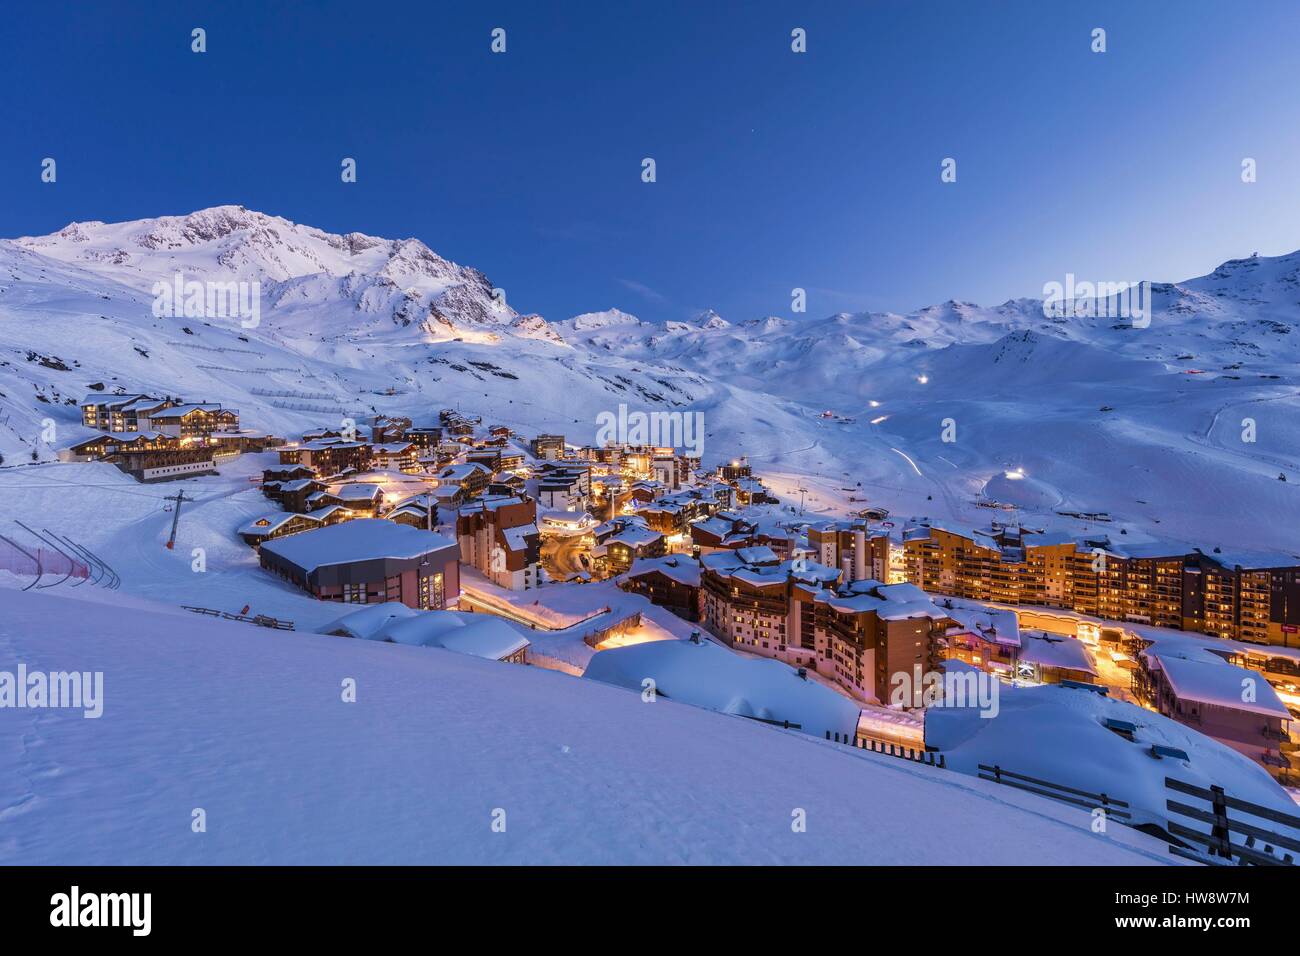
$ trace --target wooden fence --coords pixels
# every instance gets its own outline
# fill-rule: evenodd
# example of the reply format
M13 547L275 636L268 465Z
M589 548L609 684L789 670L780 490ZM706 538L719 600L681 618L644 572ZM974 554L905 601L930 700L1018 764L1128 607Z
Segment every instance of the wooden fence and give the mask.
M826 730L824 739L852 747L946 770L946 762L943 754L921 748L914 748L858 735L843 734Z
M1128 802L1114 798L1104 793L1095 793L1008 771L996 765L990 766L980 764L978 768L980 779L988 780L1089 810L1104 809L1108 817L1113 817L1123 823L1131 819L1130 806Z
M1269 866L1295 866L1295 853L1300 853L1300 840L1229 815L1229 810L1289 827L1300 834L1300 817L1229 796L1220 786L1200 787L1166 776L1165 787L1174 793L1203 801L1209 807L1203 808L1170 798L1166 803L1170 816L1168 827L1171 835L1205 848L1201 852L1215 862L1231 863L1235 858L1240 864ZM1173 819L1175 815L1210 826L1209 833L1185 825ZM1171 853L1205 862L1201 854L1188 852L1183 848L1171 846ZM1233 833L1246 837L1243 842L1232 842Z
M282 630L295 630L295 624L291 621L278 619L265 615L258 615L250 616L201 607L193 606L182 606L183 609L196 613L228 620L249 623L259 626Z

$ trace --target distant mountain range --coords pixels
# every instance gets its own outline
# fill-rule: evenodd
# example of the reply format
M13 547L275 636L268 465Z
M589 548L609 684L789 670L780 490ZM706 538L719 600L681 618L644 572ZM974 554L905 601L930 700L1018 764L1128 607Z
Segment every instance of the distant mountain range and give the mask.
M1300 527L1300 420L1296 371L1300 356L1300 254L1229 261L1200 279L1151 285L1154 310L1147 328L1114 316L1048 318L1039 299L1016 299L991 308L953 301L912 312L725 318L710 310L687 322L650 322L614 308L560 320L518 312L480 271L445 260L417 239L389 240L356 233L338 235L236 206L124 223L81 222L47 236L0 240L0 451L8 464L55 455L40 439L43 421L53 418L69 442L81 433L74 405L90 387L161 392L234 405L249 426L290 432L356 412L389 411L429 421L440 407L459 405L529 433L555 429L580 442L594 438L597 413L618 406L699 410L706 414L706 462L745 454L780 487L820 475L820 507L862 495L886 507L979 524L1019 508L1015 515L1040 524L1064 520L1054 512L1107 512L1113 531L1300 551L1293 529ZM260 283L260 320L254 328L231 320L154 316L152 289L180 273L187 281ZM1003 472L1020 467L1029 479L1023 501L1008 501ZM943 421L954 422L956 442L943 441ZM999 494L983 493L993 477Z

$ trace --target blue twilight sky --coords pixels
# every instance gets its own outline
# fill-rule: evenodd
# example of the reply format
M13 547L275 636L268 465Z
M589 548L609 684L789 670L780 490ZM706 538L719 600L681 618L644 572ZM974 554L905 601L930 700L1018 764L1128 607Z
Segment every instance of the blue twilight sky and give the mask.
M1177 280L1205 273L1227 258L1300 249L1300 3L1191 0L1007 0L593 3L127 2L7 2L0 35L0 237L47 233L78 219L129 220L232 202L333 231L420 238L445 257L483 269L517 308L557 319L614 305L648 318L682 318L710 306L731 320L790 312L790 289L807 288L810 316L866 309L909 309L952 298L995 304L1059 280ZM40 183L40 161L58 159L58 183ZM340 161L355 156L359 182L341 183ZM190 52L190 30L206 28L208 52ZM489 52L492 28L507 30L507 53ZM790 51L792 28L807 30L807 54ZM1092 28L1107 30L1107 53L1090 52ZM957 183L939 181L944 157L957 159ZM641 183L642 158L656 159L658 182ZM1241 182L1242 158L1257 160L1258 182Z

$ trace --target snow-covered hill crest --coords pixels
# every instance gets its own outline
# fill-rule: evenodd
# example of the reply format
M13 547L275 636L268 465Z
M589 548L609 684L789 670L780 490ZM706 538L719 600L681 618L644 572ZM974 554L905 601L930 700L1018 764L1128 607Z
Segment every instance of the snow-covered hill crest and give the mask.
M53 458L58 445L41 439L54 421L63 439L80 437L75 404L89 387L175 394L236 406L249 426L286 432L380 411L429 421L438 408L460 404L530 434L556 430L578 442L594 439L598 416L620 404L706 413L706 464L747 453L757 470L789 494L816 477L824 483L815 511L847 510L846 492L889 509L974 525L989 519L983 486L1008 467L1032 474L1058 512L1020 512L1035 524L1056 523L1062 511L1110 516L1109 531L1160 534L1188 543L1300 549L1287 530L1300 524L1300 254L1231 260L1201 278L1151 285L1153 313L1147 325L1103 314L1048 317L1039 299L1014 299L990 308L953 300L913 311L724 318L711 310L666 321L647 320L614 307L557 320L518 311L481 271L446 260L419 240L330 232L233 205L186 214L121 223L76 222L50 235L0 241L0 455L12 461ZM179 274L202 281L258 283L262 313L256 328L227 321L154 316L153 288Z

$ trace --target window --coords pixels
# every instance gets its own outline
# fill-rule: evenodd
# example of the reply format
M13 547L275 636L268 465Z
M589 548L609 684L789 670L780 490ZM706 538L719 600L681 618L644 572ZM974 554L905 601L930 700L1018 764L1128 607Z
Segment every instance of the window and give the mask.
M444 577L442 571L430 576L422 576L419 580L419 597L418 604L421 609L442 609L444 605Z
M346 603L367 603L366 584L351 584L345 583L343 586L343 601Z

